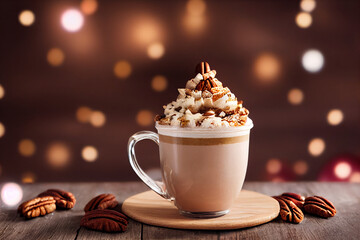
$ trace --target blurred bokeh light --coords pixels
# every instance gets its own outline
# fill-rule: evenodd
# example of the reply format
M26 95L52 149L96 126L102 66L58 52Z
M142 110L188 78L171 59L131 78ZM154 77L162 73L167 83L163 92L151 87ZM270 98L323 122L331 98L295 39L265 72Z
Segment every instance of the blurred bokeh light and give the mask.
M301 0L300 5L300 6L302 10L307 12L311 12L315 9L316 5L316 4L315 0Z
M19 153L23 156L25 157L29 157L33 155L35 155L34 154L36 150L36 146L34 142L30 139L23 139L19 142L18 149Z
M85 14L87 15L91 15L95 13L96 12L98 8L98 4L97 0L82 0L80 6L81 11Z
M319 156L320 155L324 152L326 146L325 141L321 138L315 138L311 140L308 145L308 150L311 155L315 157Z
M106 122L106 117L104 113L100 111L93 111L90 116L90 123L95 127L100 127L104 126L104 125Z
M154 115L151 111L147 110L140 110L137 114L136 118L136 122L141 126L145 126L143 127L149 126L154 124Z
M25 172L22 176L22 182L25 183L34 183L36 179L36 177L34 173L30 172Z
M84 106L80 107L79 107L76 112L76 117L78 121L82 123L86 123L89 122L92 114L92 112L91 108Z
M54 168L58 168L60 169L65 167L69 164L70 160L70 152L69 147L65 144L61 142L54 142L49 145L47 149L46 156L48 163Z
M5 90L1 84L0 85L0 99L4 98L5 94Z
M266 165L266 169L268 173L272 174L276 174L280 172L282 167L282 164L280 160L276 158L272 158L268 160Z
M302 64L305 70L309 71L307 72L315 73L320 71L323 67L324 63L324 59L323 55L319 50L311 49L305 52L302 57Z
M340 179L345 179L349 177L351 173L352 169L350 164L346 162L340 162L335 166L334 171L335 175Z
M165 47L161 43L157 42L150 45L149 46L147 50L147 52L148 56L152 59L158 59L162 57L164 55L165 51Z
M3 123L0 122L0 138L4 136L5 134L5 125L4 127Z
M186 13L183 21L185 27L188 32L192 34L199 35L204 32L206 21L205 17L206 15L206 5L205 1L201 0L189 0L186 5Z
M296 162L295 161L293 168L294 172L298 175L303 175L307 173L308 169L308 165L305 161L301 160L300 160Z
M49 64L56 67L57 66L59 66L63 64L65 57L65 55L61 49L57 48L53 48L49 50L47 54L47 60Z
M293 105L298 105L302 103L304 98L304 95L302 90L295 88L293 89L291 89L288 93L288 99L289 103L291 103Z
M22 11L19 15L19 22L24 26L30 26L34 23L35 19L35 17L34 13L30 10L26 10Z
M129 62L127 61L122 60L122 61L117 61L114 67L114 74L119 78L123 79L129 77L132 71L132 68Z
M69 9L64 12L61 18L61 23L64 29L68 31L69 32L75 32L79 31L82 27L84 23L84 18L80 11L75 9Z
M22 199L23 195L23 191L21 187L16 183L11 182L9 183L5 183L2 188L1 191L1 199L4 204L11 207L17 205Z
M162 32L161 27L157 21L152 17L143 15L143 16L135 20L135 22L132 29L133 29L133 33L134 39L137 43L143 45L147 45L157 41L161 40L162 36L161 38Z
M281 69L281 66L280 62L277 57L273 54L269 53L263 53L256 58L254 65L254 70L255 74L260 81L265 83L269 83L275 81L279 77Z
M296 24L301 28L307 28L311 26L312 22L312 17L309 13L305 12L301 12L296 15Z
M82 153L81 154L84 160L88 162L94 162L98 157L98 153L97 149L93 146L86 146L82 149Z
M343 112L339 109L333 109L329 111L327 115L327 120L329 124L335 126L340 124L343 120L344 116L343 117Z
M201 0L189 0L186 5L186 9L188 14L193 15L202 15L204 14L206 9L206 5L205 1Z
M164 91L167 88L168 82L165 76L159 75L157 75L152 78L151 85L152 89L158 92Z

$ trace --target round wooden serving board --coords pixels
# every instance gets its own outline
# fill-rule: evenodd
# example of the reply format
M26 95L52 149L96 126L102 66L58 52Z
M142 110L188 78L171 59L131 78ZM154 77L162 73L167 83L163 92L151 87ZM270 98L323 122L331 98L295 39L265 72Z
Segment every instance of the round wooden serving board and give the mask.
M242 190L235 202L229 213L221 217L201 219L197 218L191 218L182 216L172 202L164 199L152 191L147 191L133 196L125 200L122 207L123 212L131 218L140 222L152 225L171 228L184 229L211 230L226 230L250 227L262 224L270 221L278 216L279 212L279 205L277 201L270 197L253 191Z

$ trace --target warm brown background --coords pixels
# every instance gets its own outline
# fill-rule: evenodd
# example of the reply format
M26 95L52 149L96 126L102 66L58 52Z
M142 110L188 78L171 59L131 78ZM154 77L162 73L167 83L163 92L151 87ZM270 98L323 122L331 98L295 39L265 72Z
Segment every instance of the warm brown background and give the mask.
M201 60L207 60L218 73L218 78L238 96L249 110L255 126L251 134L250 156L247 180L342 180L333 177L336 164L342 161L348 164L339 173L345 173L344 181L359 181L360 131L359 28L359 1L317 1L315 10L310 13L313 21L310 27L304 29L296 25L295 18L300 11L299 1L205 1L206 10L202 13L194 13L201 24L184 24L187 18L191 18L186 1L99 1L97 11L90 15L86 15L83 28L78 32L70 33L64 30L60 23L61 14L69 8L79 8L82 1L1 1L0 14L0 51L0 84L6 92L0 100L0 121L5 128L5 134L0 139L0 181L117 181L138 179L129 166L126 151L127 140L134 133L141 130L155 130L152 121L149 126L146 113L137 118L138 111L147 110L153 115L162 112L162 105L176 99L177 88L185 86L186 81L194 76L194 67ZM319 73L309 73L301 66L301 56L306 50L315 48L322 52L326 63ZM137 150L141 165L146 169L159 168L158 151L152 142L139 143ZM105 113L106 121L101 128L79 122L76 117L76 112L81 105ZM47 154L53 143L63 144L66 163L61 167L56 167ZM254 67L264 53L271 59L262 63L263 68L275 69L270 81L264 81ZM114 75L114 65L121 60L125 60L131 65L132 73L122 80ZM322 138L327 146L320 156L312 156L307 149L312 138ZM55 47L61 49L66 59L58 66L51 66L47 60L48 51ZM147 47L154 42L160 42L165 48L165 54L157 60L147 56ZM36 18L35 23L28 27L19 24L18 14L25 9L33 10ZM345 117L339 125L332 126L327 123L327 114L332 109L340 109ZM303 90L304 100L298 105L291 105L286 96L293 87ZM23 156L19 151L19 143L24 139L30 139L36 146L35 152L29 156ZM87 145L95 146L99 157L93 162L84 161L80 151ZM167 78L167 88L163 91L154 91L151 84L153 77L160 74ZM351 175L346 172L350 164ZM148 27L150 32L140 32Z

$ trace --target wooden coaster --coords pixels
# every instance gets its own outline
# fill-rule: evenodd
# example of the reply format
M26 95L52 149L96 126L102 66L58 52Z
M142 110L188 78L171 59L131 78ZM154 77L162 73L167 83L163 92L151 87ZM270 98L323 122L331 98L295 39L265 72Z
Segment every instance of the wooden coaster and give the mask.
M262 224L270 221L278 216L279 212L279 205L276 200L268 196L252 191L242 190L235 202L229 213L223 216L215 218L200 219L196 218L190 218L182 216L172 202L164 199L152 191L147 191L133 196L125 200L122 207L123 212L131 218L140 222L151 225L171 228L184 229L211 230L226 230L250 227Z

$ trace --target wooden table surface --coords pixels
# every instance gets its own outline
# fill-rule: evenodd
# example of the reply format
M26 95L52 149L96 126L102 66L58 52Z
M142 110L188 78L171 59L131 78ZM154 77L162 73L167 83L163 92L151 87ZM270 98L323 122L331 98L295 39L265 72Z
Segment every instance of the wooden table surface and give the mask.
M49 188L60 188L74 193L77 200L76 206L70 211L57 211L42 217L26 221L16 213L16 207L8 207L1 202L0 215L0 239L122 239L204 239L208 240L215 239L360 239L360 183L330 183L308 182L275 183L261 182L245 182L244 189L260 192L271 196L280 194L284 192L297 192L306 196L319 195L327 198L333 202L337 210L335 217L327 219L318 218L310 215L305 215L304 221L300 224L290 224L277 219L269 223L251 228L227 231L202 231L178 230L151 226L130 220L128 230L124 233L110 234L88 230L79 226L81 218L84 214L83 207L92 197L102 193L113 193L121 203L129 196L149 189L145 185L139 182L130 182L118 183L42 183L21 185L24 194L23 200L29 199Z

